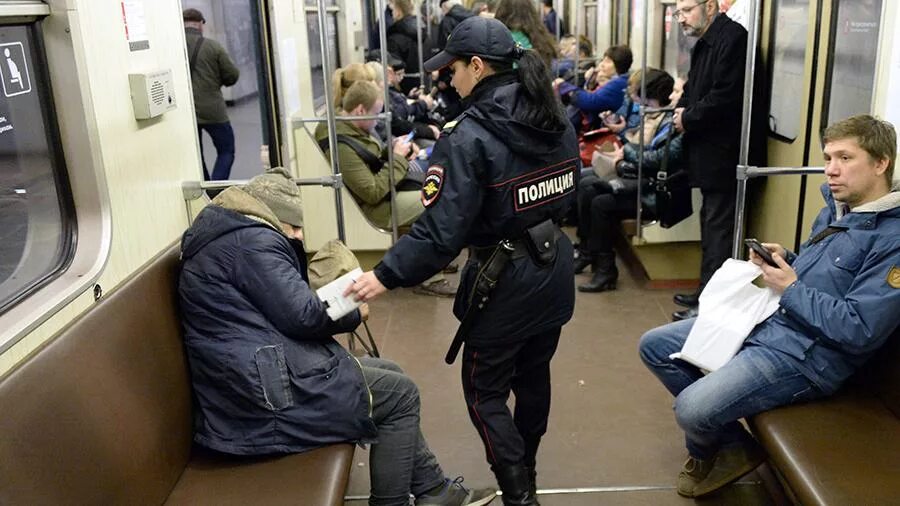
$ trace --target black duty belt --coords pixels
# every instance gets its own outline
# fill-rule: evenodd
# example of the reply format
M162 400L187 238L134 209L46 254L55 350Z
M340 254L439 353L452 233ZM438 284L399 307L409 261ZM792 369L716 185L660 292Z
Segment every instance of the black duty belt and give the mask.
M487 262L497 247L496 245L484 247L472 246L468 247L469 258L473 259L482 264ZM514 241L505 241L512 247L512 251L509 253L510 259L518 259L527 256L529 253L526 243L522 240L516 240Z

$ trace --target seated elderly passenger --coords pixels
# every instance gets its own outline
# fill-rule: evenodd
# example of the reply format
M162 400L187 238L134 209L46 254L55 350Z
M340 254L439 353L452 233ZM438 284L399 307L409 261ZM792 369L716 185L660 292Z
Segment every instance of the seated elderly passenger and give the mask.
M387 228L391 226L390 181L392 171L395 184L402 182L409 171L409 158L415 157L416 149L412 143L402 138L394 139L392 147L394 154L392 167L387 166L387 149L371 132L377 122L374 118L336 122L339 167L345 185L368 219L378 227ZM355 81L344 94L338 115L347 117L372 116L381 112L383 107L383 93L373 81ZM396 192L397 225L408 228L424 211L420 188ZM455 297L456 290L441 273L414 289L418 293L446 297ZM315 137L329 159L328 130L325 123L319 123L315 131Z
M646 333L640 341L640 358L675 397L674 411L677 423L684 430L689 457L678 477L677 492L684 497L697 497L711 493L754 469L765 460L764 452L738 420L781 406L831 395L884 344L900 322L900 184L891 182L896 155L896 133L890 124L862 114L831 125L824 133L827 184L821 186L826 205L813 224L811 236L797 255L776 244L764 244L776 264L772 267L751 251L751 260L761 267L765 284L780 295L780 309L754 328L739 351L726 365L706 375L696 367L669 356L681 349L696 319L692 318L662 326Z
M201 445L228 454L251 455L301 452L338 442L371 442L370 464L371 484L370 504L408 505L410 493L416 497L416 504L443 505L487 504L494 496L493 490L471 491L462 487L459 480L448 479L422 437L419 425L419 394L413 381L392 361L370 358L355 359L331 336L356 328L369 312L366 305L335 322L328 317L325 306L307 284L306 259L302 244L303 215L298 189L284 169L277 168L255 178L246 186L228 188L201 212L182 238L182 265L178 289L192 383L197 400L195 441Z
M593 91L588 91L559 79L553 81L564 104L569 104L568 113L569 117L577 131L592 130L603 126L598 115L605 111L616 111L622 105L628 81L629 73L633 58L631 50L626 46L612 46L606 50L600 64L600 74L616 74L613 78Z
M577 287L581 292L599 292L616 289L618 274L613 246L616 236L616 224L622 219L635 217L640 143L640 123L636 127L622 132L626 143L619 149L610 155L595 153L594 160L609 155L617 173L611 177L599 177L593 174L583 177L579 184L578 195L579 219L577 233L580 242L578 257L575 262L575 272L579 273L591 265L593 272L592 280ZM652 186L658 171L663 169L664 159L667 167L677 167L681 162L681 134L675 133L671 114L659 112L645 116L644 155L642 170L642 199L647 217L652 216L655 200ZM647 107L663 107L678 99L673 91L673 78L663 70L647 69ZM634 83L630 100L640 104L640 97L636 95L641 85L641 70L633 74Z

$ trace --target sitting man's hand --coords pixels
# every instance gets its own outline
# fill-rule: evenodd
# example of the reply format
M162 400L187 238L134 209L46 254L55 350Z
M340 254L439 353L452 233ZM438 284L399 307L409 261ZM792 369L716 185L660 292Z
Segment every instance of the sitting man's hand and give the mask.
M766 285L774 291L779 294L783 293L786 288L795 282L798 278L796 273L792 267L787 263L782 255L784 250L780 246L767 243L763 245L772 252L772 258L779 267L772 267L760 258L755 252L751 252L751 261L759 265L763 273L763 280ZM771 246L776 246L777 250Z
M393 140L393 152L398 156L406 158L410 152L412 143L409 141L405 141L405 137L398 137Z
M682 117L685 107L679 107L675 109L673 116L673 123L675 127L677 132L684 132Z
M416 158L417 157L420 150L420 148L414 143L410 143L410 148L411 148L407 157L408 160L412 160Z
M355 300L363 302L368 302L387 291L383 284L377 278L371 270L364 273L352 284L344 292L345 297L353 296Z

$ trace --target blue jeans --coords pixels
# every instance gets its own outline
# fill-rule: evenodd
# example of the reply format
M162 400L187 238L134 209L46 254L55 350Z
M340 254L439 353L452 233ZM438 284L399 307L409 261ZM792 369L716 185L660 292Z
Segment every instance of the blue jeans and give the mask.
M444 473L425 441L420 429L420 401L418 389L413 381L395 363L382 359L366 357L360 359L364 376L372 396L373 406L372 418L378 428L377 443L371 444L370 459L370 475L371 487L369 504L373 506L390 505L409 505L409 493L418 496L444 483Z
M214 180L226 180L229 178L231 169L235 158L235 139L233 130L229 121L225 123L211 124L198 124L198 134L200 141L201 158L203 166L204 176L205 180L210 180L210 175L207 168L203 151L202 134L204 130L210 135L217 153L217 155L211 179Z
M747 342L725 366L705 375L696 367L680 360L667 358L670 354L680 351L696 319L688 319L658 327L644 334L640 341L639 350L642 361L675 397L674 406L676 421L686 436L686 445L690 455L699 459L709 459L723 446L744 442L752 438L737 420L781 406L814 399L824 396L795 366L794 359L776 350Z

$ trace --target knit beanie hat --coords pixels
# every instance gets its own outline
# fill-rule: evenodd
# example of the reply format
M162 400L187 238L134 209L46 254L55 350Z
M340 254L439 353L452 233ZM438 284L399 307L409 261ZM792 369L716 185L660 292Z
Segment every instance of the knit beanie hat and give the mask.
M301 196L299 189L293 181L288 171L282 167L273 167L264 173L253 178L243 189L247 193L264 203L275 215L281 221L297 227L303 227L303 210Z

